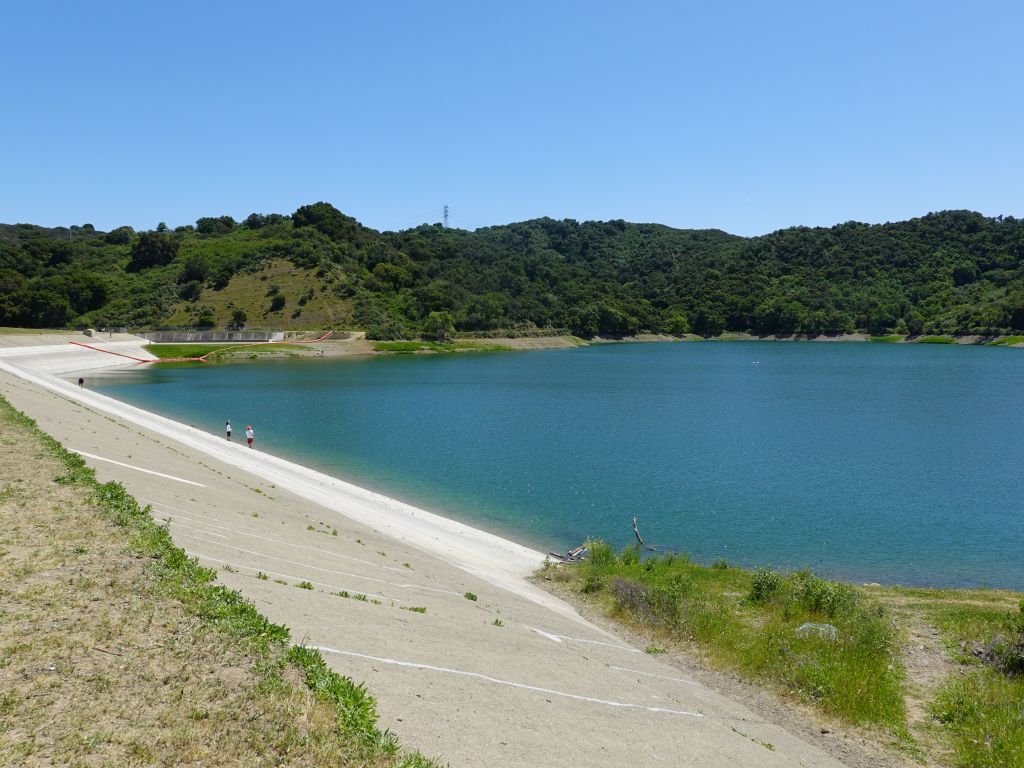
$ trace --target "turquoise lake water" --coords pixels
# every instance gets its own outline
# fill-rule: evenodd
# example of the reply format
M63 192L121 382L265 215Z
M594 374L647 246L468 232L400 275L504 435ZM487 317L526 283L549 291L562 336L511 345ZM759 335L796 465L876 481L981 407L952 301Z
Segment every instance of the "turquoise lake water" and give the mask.
M730 342L677 344L625 344L530 352L271 361L242 364L150 367L90 380L96 390L218 434L230 418L237 438L253 423L260 448L547 551L568 549L591 535L622 545L631 543L633 514L648 544L689 553L696 561L811 569L830 577L906 585L1024 587L1024 350L926 345Z

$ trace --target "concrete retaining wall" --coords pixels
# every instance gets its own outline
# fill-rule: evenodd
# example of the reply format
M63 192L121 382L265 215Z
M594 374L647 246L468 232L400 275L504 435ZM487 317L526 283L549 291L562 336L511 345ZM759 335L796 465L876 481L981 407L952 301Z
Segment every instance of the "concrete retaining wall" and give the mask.
M160 332L147 332L137 334L154 343L190 343L213 342L255 342L282 341L285 333L279 331L162 331Z

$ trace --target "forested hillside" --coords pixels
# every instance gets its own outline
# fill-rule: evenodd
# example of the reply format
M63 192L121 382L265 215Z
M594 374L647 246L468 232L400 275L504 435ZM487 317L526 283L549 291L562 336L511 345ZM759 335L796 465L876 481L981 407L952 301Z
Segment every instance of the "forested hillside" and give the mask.
M988 334L1024 331L1024 222L1011 217L988 218L970 211L948 211L881 226L851 222L830 228L792 228L749 239L714 230L680 230L653 224L541 219L469 231L426 225L400 232L380 232L364 227L325 202L299 208L291 216L253 214L239 224L228 216L202 218L193 226L137 232L126 226L104 233L88 225L54 230L30 225L0 225L0 325L38 327L94 326L364 327L372 338L442 336L454 331L478 333L568 331L581 336L634 334L642 331L714 335L727 330L763 334L909 333Z

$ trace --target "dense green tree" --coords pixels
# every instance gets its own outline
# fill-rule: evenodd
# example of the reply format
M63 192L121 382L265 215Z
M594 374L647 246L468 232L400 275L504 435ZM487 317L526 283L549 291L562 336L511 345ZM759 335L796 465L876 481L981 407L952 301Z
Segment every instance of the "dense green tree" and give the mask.
M126 245L130 244L134 235L134 231L132 227L128 226L123 226L106 233L105 238L109 243L119 245Z
M164 233L142 232L130 251L131 260L128 268L137 270L157 266L161 266L171 263L177 254L179 247L179 243L177 239Z
M422 327L421 336L423 339L441 342L446 342L451 340L455 332L454 322L450 313L443 311L439 312L431 312L424 321Z
M202 283L209 277L211 270L208 258L203 253L192 253L185 259L179 281L182 282L188 282L193 281Z
M224 215L219 217L202 217L197 220L195 227L197 232L206 235L221 235L228 234L237 227L237 222L230 216Z
M292 214L292 220L295 228L308 227L313 227L335 241L351 241L360 240L363 228L354 218L344 215L332 205L322 201L314 204L302 206Z

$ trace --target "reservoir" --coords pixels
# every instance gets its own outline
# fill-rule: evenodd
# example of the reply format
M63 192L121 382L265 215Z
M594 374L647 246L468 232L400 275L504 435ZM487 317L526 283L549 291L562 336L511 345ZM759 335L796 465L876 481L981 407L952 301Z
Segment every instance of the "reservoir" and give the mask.
M259 448L546 551L564 551L590 536L622 546L633 542L633 515L647 543L707 563L722 558L735 565L811 569L827 577L928 586L1024 587L1024 350L972 346L756 342L597 345L568 350L258 361L235 364L157 365L90 379L93 389L218 435L229 418L238 440L252 423Z

